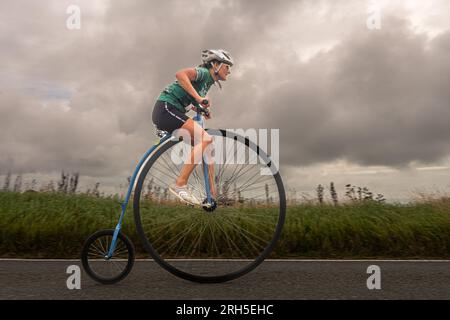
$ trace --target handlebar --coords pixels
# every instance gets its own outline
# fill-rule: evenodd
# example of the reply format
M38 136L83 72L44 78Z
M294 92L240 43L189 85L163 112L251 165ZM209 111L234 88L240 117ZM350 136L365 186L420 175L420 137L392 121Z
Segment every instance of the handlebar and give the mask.
M209 116L209 111L205 108L199 105L199 106L195 108L197 108L197 112L203 113L207 116ZM206 105L210 104L208 103L210 102L206 99L202 100L201 104Z

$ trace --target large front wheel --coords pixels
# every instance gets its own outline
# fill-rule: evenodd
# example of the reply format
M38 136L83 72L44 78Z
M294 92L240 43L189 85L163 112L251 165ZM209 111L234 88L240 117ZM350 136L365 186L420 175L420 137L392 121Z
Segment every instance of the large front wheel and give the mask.
M263 150L247 138L224 130L207 129L214 142L214 165L207 167L214 170L214 180L217 196L212 207L189 207L181 203L168 192L168 187L174 183L190 153L191 145L175 139L168 139L157 148L143 166L136 185L134 196L134 213L137 230L144 246L156 262L174 275L194 282L224 282L240 277L257 267L271 252L280 236L285 217L286 205L285 193L281 177L275 165ZM204 164L198 164L188 180L188 187L197 198L206 201L207 197L205 189Z

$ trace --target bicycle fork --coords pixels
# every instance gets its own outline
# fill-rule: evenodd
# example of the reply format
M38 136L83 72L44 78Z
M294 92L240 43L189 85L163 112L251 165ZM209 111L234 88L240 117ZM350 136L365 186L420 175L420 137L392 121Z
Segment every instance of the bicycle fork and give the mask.
M205 186L205 190L207 198L206 197L207 203L203 205L207 208L210 208L214 206L213 200L211 192L211 187L209 177L209 166L207 161L205 155L202 155L202 163L204 176ZM193 120L200 124L203 129L204 129L204 125L205 123L200 113L197 113L197 115L193 117Z
M210 185L209 176L209 167L207 163L204 161L206 160L204 156L203 157L203 167L205 183L205 186L207 198L207 205L210 206L212 205L212 198Z

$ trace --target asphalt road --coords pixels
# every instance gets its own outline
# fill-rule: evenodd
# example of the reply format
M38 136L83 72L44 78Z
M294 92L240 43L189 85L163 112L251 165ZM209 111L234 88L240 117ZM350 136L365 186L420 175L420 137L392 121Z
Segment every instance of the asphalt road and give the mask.
M58 261L38 260L0 260L0 299L153 299L192 299L199 300L218 299L222 300L235 299L287 299L291 300L304 299L450 299L450 261L389 261L383 260L347 261L315 260L285 261L266 261L255 270L241 278L223 284L198 284L179 279L162 269L152 261L137 261L130 275L120 283L107 286L98 284L92 280L82 271L81 278L81 290L69 290L66 285L66 281L69 276L66 272L67 267L71 265L82 266L80 261L62 260ZM367 289L367 280L371 275L366 272L370 265L379 265L381 274L381 289Z

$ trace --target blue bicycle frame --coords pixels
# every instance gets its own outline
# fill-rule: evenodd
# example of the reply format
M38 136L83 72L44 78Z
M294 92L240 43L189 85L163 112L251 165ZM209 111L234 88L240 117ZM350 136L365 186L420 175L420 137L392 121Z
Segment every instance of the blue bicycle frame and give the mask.
M126 196L124 201L121 205L122 211L118 223L116 227L108 254L105 258L109 259L113 256L116 246L118 234L119 234L128 203L138 174L142 166L157 147L172 137L172 134L167 133L143 155L143 156L136 167L132 176ZM211 204L212 198L210 190L209 174L207 165L203 165L203 170L204 174L207 199L208 204ZM198 113L193 117L193 120L200 124L203 129L204 127L204 121L203 117L200 112L196 112ZM205 164L205 159L203 156L203 164Z

